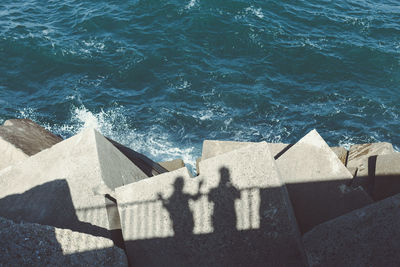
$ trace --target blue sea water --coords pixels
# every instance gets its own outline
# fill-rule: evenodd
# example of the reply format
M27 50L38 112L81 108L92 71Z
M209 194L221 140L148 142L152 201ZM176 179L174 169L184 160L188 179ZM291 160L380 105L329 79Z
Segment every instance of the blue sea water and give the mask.
M398 150L400 146L400 6L399 0L283 0L279 1L151 0L105 1L83 0L46 1L32 0L1 0L0 5L0 124L10 118L30 118L57 134L67 138L87 127L95 127L104 134L158 161L180 157L192 165L201 153L203 139L281 142L293 143L315 127L330 145L349 145L355 143L383 141L391 142Z

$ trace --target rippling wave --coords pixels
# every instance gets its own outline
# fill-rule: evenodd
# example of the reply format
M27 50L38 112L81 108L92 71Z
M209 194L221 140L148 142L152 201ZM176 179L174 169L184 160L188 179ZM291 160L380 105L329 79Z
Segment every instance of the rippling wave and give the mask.
M66 138L86 127L95 127L105 134L159 161L180 157L193 165L200 152L203 139L225 139L246 141L295 142L310 130L316 127L330 145L383 141L392 142L399 150L400 142L400 7L397 1L377 1L355 0L334 2L322 0L298 1L222 1L200 0L174 1L169 0L109 1L20 1L5 0L0 3L0 122L13 117L30 117Z

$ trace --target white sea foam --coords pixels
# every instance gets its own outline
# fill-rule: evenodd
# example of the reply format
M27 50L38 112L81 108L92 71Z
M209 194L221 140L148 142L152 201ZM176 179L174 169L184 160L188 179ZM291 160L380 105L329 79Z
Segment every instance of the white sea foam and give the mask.
M195 165L196 159L195 152L195 146L190 144L178 144L171 141L173 133L168 132L156 125L142 132L132 127L129 123L123 107L116 107L106 110L101 110L96 113L91 111L83 106L71 108L71 116L67 123L60 125L50 125L41 123L37 118L35 110L30 108L20 111L20 117L28 117L38 122L47 129L66 138L76 134L88 128L93 128L97 130L102 134L147 156L153 160L158 162L172 160L181 157L191 170L195 170Z
M185 7L185 9L190 9L196 5L197 4L198 4L197 0L190 0L189 2Z

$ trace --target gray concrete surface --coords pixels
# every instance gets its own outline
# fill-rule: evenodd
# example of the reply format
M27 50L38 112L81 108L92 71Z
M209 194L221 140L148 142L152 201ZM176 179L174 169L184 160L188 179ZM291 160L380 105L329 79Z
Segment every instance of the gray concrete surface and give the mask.
M303 236L304 245L309 259L310 266L400 266L400 233L399 229L400 221L400 194L354 211L317 226L312 230Z
M332 151L336 154L339 159L343 164L344 165L346 165L347 160L348 152L344 147L331 147Z
M62 138L55 135L28 119L12 119L6 121L0 128L0 153L1 157L0 162L0 169L13 165L24 160L30 156L50 147L57 143L62 141Z
M384 155L394 153L394 150L392 144L384 142L379 143L362 144L352 145L349 150L348 160L347 164L347 168L355 173L354 178L352 181L352 186L355 187L361 186L365 189L368 194L373 195L374 180L376 160L377 155Z
M258 144L254 142L247 142L227 141L209 140L205 140L203 143L201 160L202 159L203 160L210 158L238 149L245 147L251 144ZM268 143L271 153L274 156L281 152L284 148L288 146L288 144L278 143Z
M93 236L69 230L36 224L28 223L17 223L0 217L0 266L128 266L127 258L123 250L114 246L112 241L106 238Z
M400 153L396 152L390 154L377 156L375 171L373 191L373 198L376 200L380 200L394 195L400 193Z
M163 167L170 172L181 168L185 167L185 164L183 160L181 159L176 159L169 161L161 162L157 163L159 164Z
M305 265L305 255L302 247L299 233L285 186L281 182L277 168L266 143L260 143L232 151L200 162L201 175L191 179L186 168L181 169L117 188L116 193L122 224L124 239L130 261L134 266L159 266L163 265L178 266L257 266L261 265L300 266Z
M283 180L286 184L300 229L303 233L308 231L319 224L351 211L369 204L372 200L366 195L364 191L354 190L348 186L352 178L351 174L346 168L336 155L321 137L316 130L313 130L295 144L276 160L277 165L281 174Z
M51 148L38 153L20 163L7 168L0 172L0 215L17 221L21 220L69 229L98 236L109 237L110 231L120 228L118 219L107 213L112 210L112 203L106 204L105 194L112 195L115 188L148 177L140 170L99 133L91 128L81 133L57 144Z

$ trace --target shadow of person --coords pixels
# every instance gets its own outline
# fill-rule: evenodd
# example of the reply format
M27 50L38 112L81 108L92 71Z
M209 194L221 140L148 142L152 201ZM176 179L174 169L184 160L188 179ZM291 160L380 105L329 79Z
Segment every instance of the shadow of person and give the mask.
M232 185L231 180L230 173L227 168L224 167L220 169L220 179L219 183L217 187L210 190L208 197L209 201L214 203L214 210L212 216L212 224L213 222L214 233L218 234L227 233L227 234L232 233L236 231L236 226L237 220L235 208L235 200L240 198L240 192L237 188Z
M193 195L183 192L184 185L184 181L183 177L177 177L174 182L174 190L172 194L168 199L164 199L160 192L158 195L158 199L161 200L164 207L168 212L171 220L175 238L186 239L193 234L194 222L193 214L189 206L189 200L197 200L201 196L200 189L202 182L199 183L198 194Z

